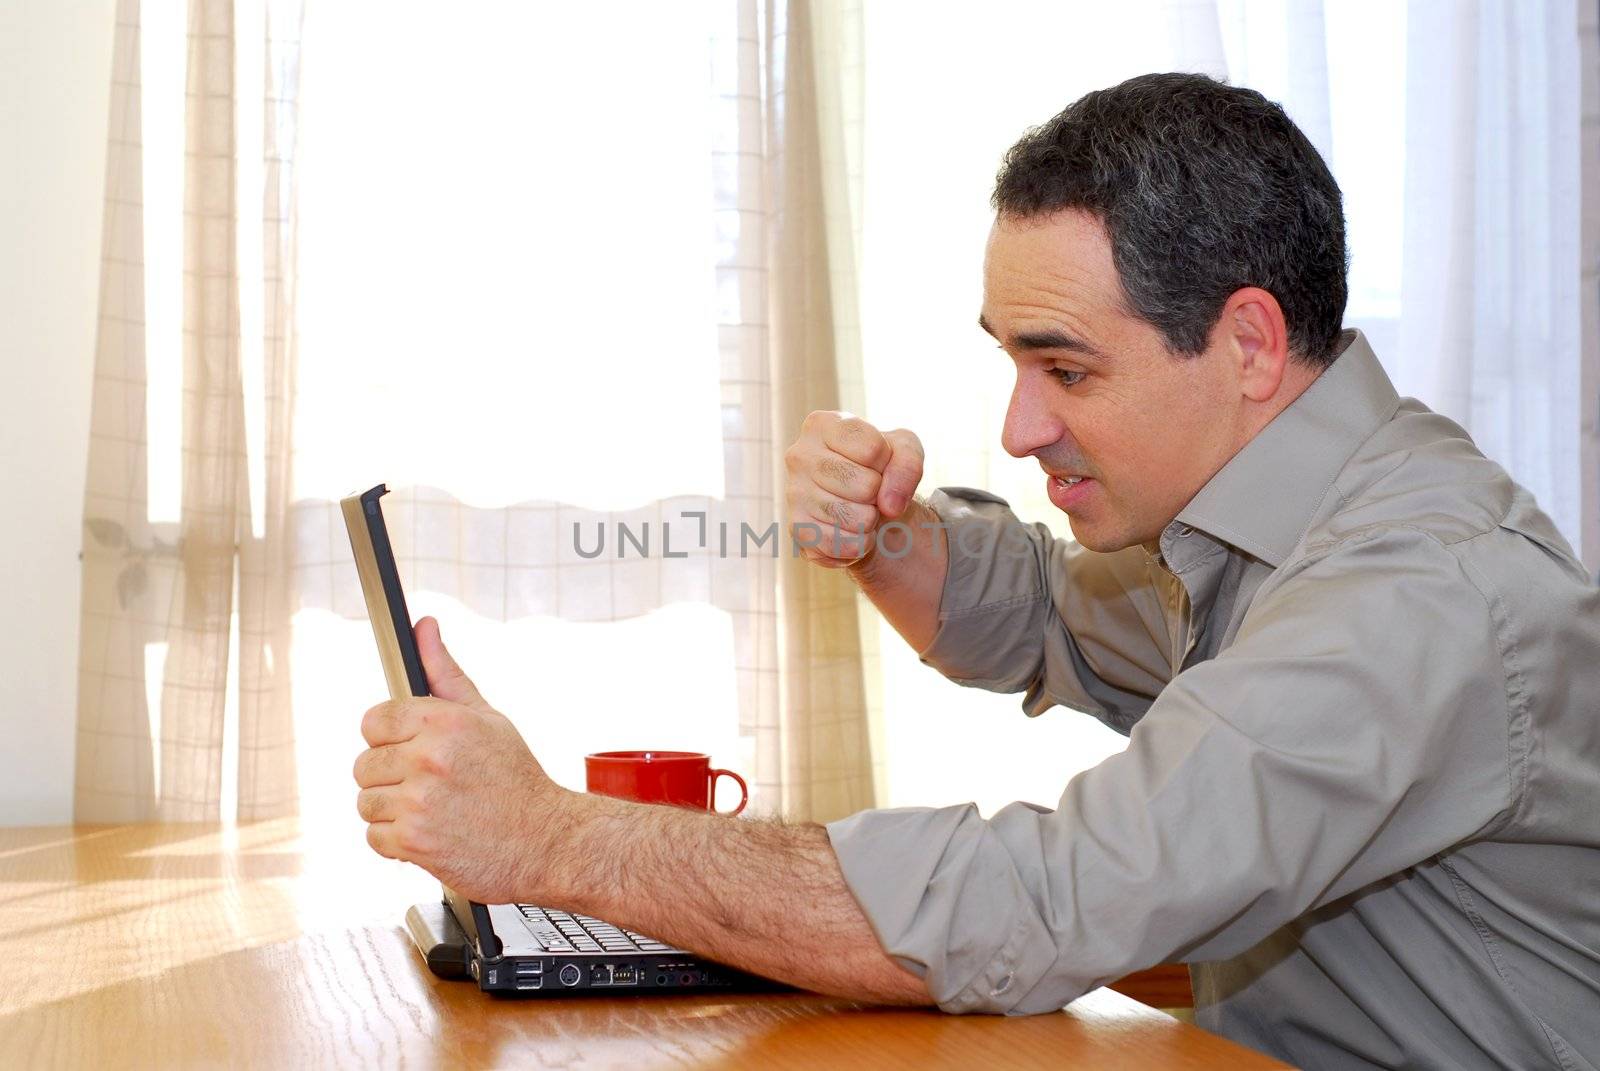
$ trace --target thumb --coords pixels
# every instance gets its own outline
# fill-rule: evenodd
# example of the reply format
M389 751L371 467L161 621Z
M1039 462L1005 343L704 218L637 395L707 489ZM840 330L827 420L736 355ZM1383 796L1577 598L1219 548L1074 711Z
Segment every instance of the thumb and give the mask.
M910 430L898 429L883 434L893 450L890 459L884 470L877 503L880 514L889 519L898 518L914 494L923 474L924 452L918 437Z
M492 709L482 697L473 683L460 668L443 644L437 620L430 616L419 619L413 631L430 690L434 696L483 711Z

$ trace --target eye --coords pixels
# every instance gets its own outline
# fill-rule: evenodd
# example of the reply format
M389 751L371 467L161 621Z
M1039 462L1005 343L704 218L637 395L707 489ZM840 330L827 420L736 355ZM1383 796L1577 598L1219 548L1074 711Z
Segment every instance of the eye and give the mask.
M1070 387L1082 381L1087 373L1070 369L1060 368L1052 368L1047 370L1047 374L1056 379L1064 387Z

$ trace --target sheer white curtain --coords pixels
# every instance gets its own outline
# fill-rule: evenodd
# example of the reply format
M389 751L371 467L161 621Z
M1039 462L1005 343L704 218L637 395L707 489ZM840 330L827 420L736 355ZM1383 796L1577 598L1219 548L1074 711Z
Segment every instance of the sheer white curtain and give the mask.
M585 752L617 748L699 749L750 779L753 809L822 820L874 803L862 634L849 582L791 559L781 511L780 457L808 409L842 407L859 391L848 253L852 184L840 136L860 96L850 48L859 19L851 4L744 0L688 5L631 3L528 5L409 3L312 5L306 17L302 138L301 369L295 425L295 706L304 808L354 821L348 773L361 712L381 696L381 679L334 500L380 479L398 490L386 507L414 616L434 613L462 665L517 724L557 781L582 788Z
M1582 544L1584 511L1595 512L1595 489L1580 483L1580 413L1597 402L1581 395L1581 307L1596 297L1580 290L1579 248L1581 197L1578 146L1581 87L1576 5L1567 2L1529 3L1489 0L1472 6L1420 0L1409 5L1406 65L1413 89L1407 96L1408 155L1401 338L1393 363L1398 387L1466 426L1486 454L1501 461L1534 495L1593 570L1600 565L1600 547Z
M302 365L295 419L295 701L303 810L353 822L348 780L361 712L384 695L335 500L381 480L396 491L384 501L414 616L438 615L446 641L489 698L513 717L556 779L581 788L584 751L628 747L696 748L740 770L753 759L738 735L735 627L711 592L743 592L748 585L717 583L706 559L664 561L660 527L683 511L711 512L727 488L723 455L712 156L718 131L710 104L714 15L633 4L622 33L605 5L458 4L445 19L431 3L311 5L304 30L300 326ZM618 524L653 531L649 554L616 558ZM592 560L577 553L574 525L589 549L604 528L605 552ZM695 533L691 519L676 525L679 548Z
M1366 330L1398 386L1460 422L1537 497L1577 548L1588 523L1583 552L1596 567L1596 485L1582 474L1580 419L1600 406L1594 342L1579 338L1584 316L1594 325L1595 277L1579 289L1579 13L1573 1L1471 4L1350 0L1157 0L1119 5L1036 5L1018 1L909 22L896 9L868 6L863 314L869 419L918 430L929 452L928 488L945 482L987 487L1007 497L1020 514L1069 530L1043 497L1036 466L1007 457L998 442L1010 379L1010 363L975 326L990 185L1001 153L1026 127L1042 122L1082 93L1152 69L1196 70L1258 89L1283 105L1328 160L1345 193L1351 255L1349 322ZM1120 739L1073 712L1056 711L1034 724L1017 716L1017 697L951 691L885 628L883 639L888 804L977 801L987 809L1019 797L1049 803L1071 775L1122 745Z
M191 0L187 3L120 0L116 14L99 316L85 509L74 813L79 821L196 820L273 817L294 811L296 797L290 699L287 483L289 416L294 380L295 147L300 19L299 0Z

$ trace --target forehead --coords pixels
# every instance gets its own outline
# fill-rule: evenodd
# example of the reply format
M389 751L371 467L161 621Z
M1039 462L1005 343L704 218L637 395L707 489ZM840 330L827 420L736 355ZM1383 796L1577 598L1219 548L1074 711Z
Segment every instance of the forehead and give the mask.
M1093 216L1082 211L1066 210L1044 217L1017 220L997 218L990 232L984 260L984 317L992 324L1017 320L1065 318L1087 324L1113 318L1126 319L1119 279L1104 226Z

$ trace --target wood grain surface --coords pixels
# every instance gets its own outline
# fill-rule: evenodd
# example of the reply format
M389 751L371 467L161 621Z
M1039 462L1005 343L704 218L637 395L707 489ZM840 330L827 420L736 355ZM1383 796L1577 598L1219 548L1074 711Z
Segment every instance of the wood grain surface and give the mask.
M0 1064L18 1067L144 1066L627 1067L892 1068L983 1067L1255 1069L1284 1066L1105 989L1092 993L1057 1014L1020 1018L943 1015L934 1011L877 1008L805 994L494 999L467 983L439 981L428 973L402 929L405 906L437 895L437 885L423 872L373 856L349 823L312 825L284 820L234 827L166 825L0 829L0 899L7 920L0 930Z
M1109 988L1145 1004L1164 1009L1189 1009L1193 1007L1193 995L1191 981L1187 966L1180 964L1165 964L1131 974L1109 984Z

